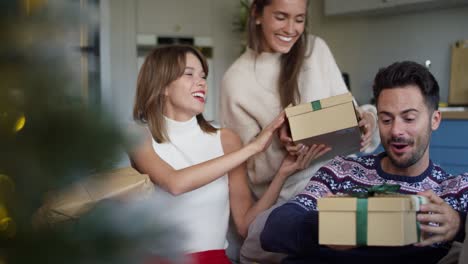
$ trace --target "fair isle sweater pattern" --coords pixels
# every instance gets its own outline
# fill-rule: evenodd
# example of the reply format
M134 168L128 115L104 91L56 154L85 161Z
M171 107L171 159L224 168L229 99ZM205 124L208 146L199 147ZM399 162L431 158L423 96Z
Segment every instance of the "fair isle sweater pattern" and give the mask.
M412 177L393 175L383 172L380 166L380 159L385 156L385 152L380 154L358 157L337 157L332 160L326 165L320 168L311 178L305 189L289 201L300 206L308 211L317 210L317 199L330 193L334 194L341 193L348 193L356 186L369 187L385 183L390 184L398 184L401 186L399 192L403 194L415 194L426 190L431 189L440 197L446 201L451 207L460 212L468 212L468 173L464 173L459 175L452 175L446 172L439 166L431 162L427 170L418 176Z

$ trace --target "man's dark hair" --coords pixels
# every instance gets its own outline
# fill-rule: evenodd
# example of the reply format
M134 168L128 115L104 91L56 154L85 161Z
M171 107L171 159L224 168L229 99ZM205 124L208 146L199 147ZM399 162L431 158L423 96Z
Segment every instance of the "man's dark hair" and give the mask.
M437 81L427 68L417 63L411 61L395 62L389 66L379 70L374 80L373 89L374 96L377 105L381 91L385 89L390 89L412 85L419 87L427 106L431 110L437 110L439 101L439 86Z

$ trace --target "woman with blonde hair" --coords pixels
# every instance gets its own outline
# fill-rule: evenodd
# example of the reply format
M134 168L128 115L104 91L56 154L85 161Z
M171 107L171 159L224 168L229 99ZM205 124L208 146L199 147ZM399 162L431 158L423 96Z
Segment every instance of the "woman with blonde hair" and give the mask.
M280 113L249 143L243 146L238 136L229 129L217 129L204 119L203 114L206 100L208 67L204 57L199 51L190 46L173 45L155 49L147 56L139 74L133 114L134 119L142 126L144 138L138 146L129 153L133 166L142 173L148 174L156 187L155 198L166 202L167 210L163 213L186 234L186 240L180 243L185 253L196 263L229 263L225 253L227 245L226 236L230 212L239 233L245 237L250 223L258 213L270 207L276 200L281 187L288 176L298 169L304 166L306 160L322 154L318 152L309 152L297 157L289 156L284 159L275 174L271 186L258 201L254 202L249 189L244 162L250 157L267 149L276 130L284 121L284 114Z
M235 131L244 143L251 141L259 131L266 127L270 120L288 105L309 102L348 92L340 71L330 50L324 40L307 32L307 13L308 0L253 0L250 7L247 26L248 46L245 52L233 63L224 76L221 88L220 105L220 115L222 125ZM277 170L282 159L288 154L297 155L306 150L315 148L326 151L326 146L307 146L294 144L287 132L287 126L283 125L280 130L280 136L273 138L272 147L248 160L247 165L250 184L253 192L259 197L265 192L272 181L273 172ZM286 201L305 188L309 179L327 160L311 159L304 170L300 170L288 178L280 193L279 202ZM362 119L359 125L365 131L361 139L362 151L372 152L379 144L376 122L376 108L367 104L358 109ZM252 251L251 256L259 256L260 251ZM258 228L263 228L260 223Z

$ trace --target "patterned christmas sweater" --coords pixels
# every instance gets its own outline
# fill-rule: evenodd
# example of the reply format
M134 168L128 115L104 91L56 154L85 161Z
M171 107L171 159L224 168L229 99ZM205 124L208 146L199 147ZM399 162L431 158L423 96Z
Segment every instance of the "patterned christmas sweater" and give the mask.
M386 154L382 154L354 158L346 157L336 157L329 163L318 170L311 178L306 188L287 203L277 208L270 214L260 238L263 248L269 251L285 253L289 255L282 263L397 263L435 263L448 252L449 244L426 247L405 246L401 247L360 247L350 250L338 251L318 245L318 224L317 199L331 193L346 193L359 186L369 187L385 183L390 184L397 184L401 186L399 192L403 194L414 194L431 189L459 213L461 220L460 230L455 239L463 242L465 221L468 208L468 173L457 175L449 174L431 161L427 169L420 176L404 176L388 174L382 170L380 161Z

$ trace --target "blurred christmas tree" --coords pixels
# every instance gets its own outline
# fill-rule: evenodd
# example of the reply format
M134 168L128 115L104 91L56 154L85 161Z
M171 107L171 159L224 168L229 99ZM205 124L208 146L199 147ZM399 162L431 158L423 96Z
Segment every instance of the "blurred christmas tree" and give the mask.
M93 172L109 169L119 158L123 148L128 140L112 118L96 106L90 106L83 101L79 93L80 80L69 69L71 51L75 52L67 42L67 34L78 26L83 19L89 19L89 13L80 12L79 1L13 0L1 0L0 5L0 83L0 264L33 263L139 263L149 252L171 258L177 255L176 247L178 236L159 222L156 214L148 215L145 203L120 205L105 203L83 218L79 225L51 230L34 230L31 226L31 217L40 205L45 194L51 190L57 189ZM122 212L116 215L116 206Z

